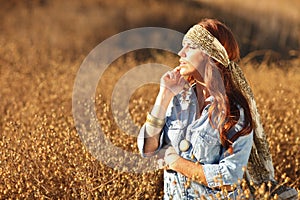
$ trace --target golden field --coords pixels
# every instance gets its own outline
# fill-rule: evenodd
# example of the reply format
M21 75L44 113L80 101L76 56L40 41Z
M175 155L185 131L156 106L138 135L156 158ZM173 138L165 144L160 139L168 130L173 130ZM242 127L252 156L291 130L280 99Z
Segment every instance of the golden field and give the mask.
M266 45L273 43L276 47L268 46L271 50L262 50L265 38L257 39L267 30L258 28L266 26L263 21L253 33L253 43L249 43L249 27L245 25L240 33L239 25L245 20L246 25L260 22L243 18L234 18L223 10L220 16L216 16L216 11L210 10L211 6L203 5L194 1L134 1L128 2L117 0L113 6L110 1L87 0L83 1L57 1L38 0L34 1L1 1L0 16L0 132L0 199L160 199L162 194L162 170L142 174L119 172L98 161L83 145L75 128L72 112L72 93L77 71L87 54L99 43L110 36L126 29L143 26L159 26L171 28L183 32L202 17L219 17L232 26L242 47L242 56L241 65L253 89L270 146L277 178L279 182L300 190L300 158L299 149L300 143L299 124L300 102L299 96L300 88L299 28L299 16L295 14L291 17L283 11L294 13L291 9L298 9L299 4L290 2L294 7L285 3L278 19L291 20L283 25L284 29L279 29L281 21L273 21L272 31L277 30L278 40L266 41ZM97 116L106 135L117 146L121 146L124 150L137 152L136 138L128 135L119 130L113 120L110 108L110 96L115 84L124 73L138 65L149 62L162 63L172 67L177 64L178 57L158 50L130 53L117 59L104 74L98 85L95 101ZM145 118L146 112L150 109L158 89L157 85L148 85L137 90L130 99L129 109L135 123L140 126ZM256 199L270 198L260 193L258 187ZM178 12L171 15L166 12L170 7ZM252 13L254 8L247 5ZM234 7L237 1L231 0ZM256 16L263 11L258 10ZM222 6L225 2L218 1Z

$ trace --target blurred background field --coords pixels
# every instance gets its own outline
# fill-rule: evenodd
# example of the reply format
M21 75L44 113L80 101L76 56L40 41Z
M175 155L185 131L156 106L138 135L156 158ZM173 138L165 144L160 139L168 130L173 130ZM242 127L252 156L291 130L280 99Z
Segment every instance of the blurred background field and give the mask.
M254 91L271 148L277 179L282 183L288 180L287 185L300 189L299 155L300 137L300 126L299 122L300 106L299 94L300 90L299 56L300 32L300 3L295 0L259 1L215 0L217 1L141 0L124 1L88 0L60 1L56 0L8 1L0 0L0 144L0 198L39 199L159 199L162 193L161 182L162 171L158 171L141 174L122 173L112 169L95 159L81 142L75 127L72 112L72 91L76 74L83 60L94 47L107 38L122 31L133 28L151 26L170 28L184 33L191 26L204 17L218 18L232 28L241 46L241 65ZM117 146L121 146L126 150L137 152L136 138L127 136L119 130L111 115L109 99L114 86L120 77L130 69L140 64L154 62L174 66L178 63L177 56L169 53L153 50L146 50L126 54L115 61L100 80L96 96L97 115L106 134ZM154 100L158 85L148 85L135 92L131 99L129 107L134 121L140 126L143 122L146 114Z

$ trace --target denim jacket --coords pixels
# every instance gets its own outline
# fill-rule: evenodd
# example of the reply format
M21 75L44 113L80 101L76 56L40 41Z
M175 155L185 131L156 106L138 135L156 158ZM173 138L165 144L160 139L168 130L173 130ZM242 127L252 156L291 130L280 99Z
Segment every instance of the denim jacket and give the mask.
M196 117L198 111L199 113L197 98L192 86L188 91L183 91L174 97L169 106L166 115L166 123L161 133L160 140L160 144L158 148L154 153L155 155L165 144L171 144L179 155L184 158L193 162L198 162L202 165L208 186L206 186L194 181L190 181L190 187L184 187L189 179L180 173L172 171L164 171L164 199L197 199L204 195L208 200L212 197L216 199L216 195L219 191L215 188L221 184L228 185L238 184L238 180L243 178L243 169L247 164L251 149L253 140L253 132L245 136L240 137L232 143L233 151L231 155L221 144L219 131L211 126L208 113L209 108L214 98L211 96L206 99L207 105L202 111L198 120ZM230 138L244 127L244 112L242 108L238 106L240 113L240 118L238 122L228 133ZM138 139L138 146L142 156L147 157L144 153L144 144L145 124L140 131ZM179 147L180 141L185 139L191 143L188 151L182 152ZM237 196L237 190L236 190L223 197L225 199L229 198L234 200Z

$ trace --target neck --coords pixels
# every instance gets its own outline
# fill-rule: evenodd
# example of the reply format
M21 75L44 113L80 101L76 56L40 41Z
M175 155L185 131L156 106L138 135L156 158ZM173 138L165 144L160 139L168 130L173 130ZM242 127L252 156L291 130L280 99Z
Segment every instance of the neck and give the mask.
M206 105L205 102L205 99L209 97L209 93L207 89L203 84L204 83L198 83L198 82L197 80L196 87L197 96L198 104L201 112L202 110Z

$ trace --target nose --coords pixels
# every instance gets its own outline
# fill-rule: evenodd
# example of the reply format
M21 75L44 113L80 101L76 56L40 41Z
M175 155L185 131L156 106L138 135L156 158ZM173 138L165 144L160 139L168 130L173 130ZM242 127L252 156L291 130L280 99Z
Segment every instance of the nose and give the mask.
M182 48L178 53L179 56L181 57L185 57L186 56L185 47L182 47Z

